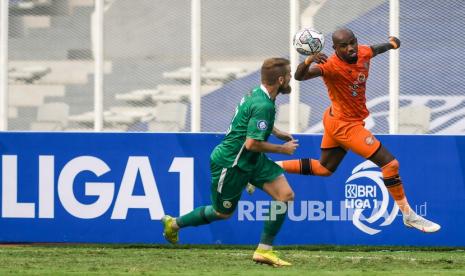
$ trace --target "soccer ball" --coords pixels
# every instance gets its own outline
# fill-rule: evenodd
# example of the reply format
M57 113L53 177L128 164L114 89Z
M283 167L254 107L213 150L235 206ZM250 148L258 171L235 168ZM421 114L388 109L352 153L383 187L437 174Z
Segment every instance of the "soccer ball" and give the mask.
M305 28L295 33L293 40L293 46L300 54L305 55L310 55L315 54L319 52L323 49L324 45L324 35L320 32L316 30L309 28Z

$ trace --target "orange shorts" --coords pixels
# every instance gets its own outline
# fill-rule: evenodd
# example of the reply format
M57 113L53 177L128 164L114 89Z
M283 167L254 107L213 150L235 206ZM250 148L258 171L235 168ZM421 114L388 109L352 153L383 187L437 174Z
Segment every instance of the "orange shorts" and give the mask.
M341 147L347 150L351 150L357 154L365 158L371 157L379 148L381 144L371 132L364 127L364 121L356 121L352 122L342 121L335 118L330 114L330 109L327 109L324 114L323 118L324 132L321 147L323 149Z

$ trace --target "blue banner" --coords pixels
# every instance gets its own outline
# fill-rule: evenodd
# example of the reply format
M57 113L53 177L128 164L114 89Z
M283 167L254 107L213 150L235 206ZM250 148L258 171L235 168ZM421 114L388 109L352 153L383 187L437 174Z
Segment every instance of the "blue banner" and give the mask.
M103 243L164 243L160 218L165 214L176 216L186 213L198 206L210 204L210 184L209 157L211 150L223 139L221 134L77 133L0 133L1 171L0 242L80 242ZM335 174L326 178L310 176L286 175L296 195L288 211L288 217L276 240L276 244L333 244L465 246L465 237L462 233L465 228L465 136L390 136L378 135L379 140L399 159L401 175L409 202L418 213L440 224L442 228L438 233L428 234L403 226L401 214L384 187L379 168L352 153L348 153ZM258 190L250 196L245 191L234 215L229 220L216 222L211 225L181 229L180 242L186 244L257 244L270 203L268 195ZM306 157L319 158L321 135L297 135L300 146L293 158ZM281 155L270 155L273 160L284 160L292 157Z

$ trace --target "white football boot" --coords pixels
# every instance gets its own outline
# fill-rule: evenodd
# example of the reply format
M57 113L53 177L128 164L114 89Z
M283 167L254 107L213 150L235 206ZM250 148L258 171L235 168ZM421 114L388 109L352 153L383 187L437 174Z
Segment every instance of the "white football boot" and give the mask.
M415 228L426 233L431 233L439 231L441 228L441 226L418 215L414 212L413 211L409 213L411 214L405 215L403 217L403 222L405 226Z

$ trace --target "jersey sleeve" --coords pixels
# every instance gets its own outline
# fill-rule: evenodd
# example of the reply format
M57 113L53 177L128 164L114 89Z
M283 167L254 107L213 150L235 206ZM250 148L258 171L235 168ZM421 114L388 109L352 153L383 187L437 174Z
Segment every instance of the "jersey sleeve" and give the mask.
M260 105L253 106L251 110L251 116L248 124L247 131L247 138L250 138L261 141L266 141L271 132L273 128L275 111L273 106L269 104L258 104Z
M314 64L315 67L320 69L322 77L323 76L329 76L331 73L331 67L329 59L326 63Z
M369 59L373 58L373 48L372 50L371 46L367 45L360 45L359 47L359 51L362 50L364 55L365 55L367 59Z

